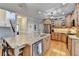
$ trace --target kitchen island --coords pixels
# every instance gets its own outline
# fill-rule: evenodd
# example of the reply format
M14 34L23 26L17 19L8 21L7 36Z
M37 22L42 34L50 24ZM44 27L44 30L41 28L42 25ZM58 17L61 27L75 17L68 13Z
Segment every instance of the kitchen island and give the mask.
M79 56L79 37L78 37L75 35L68 35L68 47L70 54L70 55L75 56Z
M36 43L36 45L39 45L39 47L37 46L39 49L38 49L40 52L37 53L40 53L39 55L43 55L44 52L43 51L45 51L44 48L46 47L48 49L49 46L49 43L50 43L50 34L46 34L46 33L39 34L39 33L29 33L25 35L18 35L18 36L8 37L8 38L4 37L5 40L8 44L14 50L14 55L19 55L19 53L21 53L21 52L19 52L19 49L23 48L23 55L28 56L29 55L29 56L36 55L35 53L36 53L36 51L34 52L35 49L33 49L35 47L36 48L35 46L33 47L33 44L35 44ZM44 40L47 38L47 42L46 43L44 43ZM38 44L36 42L38 42L38 43L40 42L40 44ZM48 44L48 47L46 46ZM42 51L41 51L42 48ZM47 43L48 42L48 43ZM37 49L36 49L37 50Z
M76 34L76 28L52 28L51 35L52 33L52 39L57 41L61 41L66 43L66 38L68 34Z

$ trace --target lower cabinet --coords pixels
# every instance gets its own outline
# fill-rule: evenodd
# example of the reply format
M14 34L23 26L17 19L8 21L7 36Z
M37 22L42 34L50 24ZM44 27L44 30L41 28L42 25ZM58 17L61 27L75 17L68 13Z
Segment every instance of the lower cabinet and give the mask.
M68 38L68 50L70 54L71 56L72 54L72 39Z
M67 37L65 33L60 33L61 41L65 43L66 43L66 37Z
M23 55L26 56L39 56L43 55L43 42L44 41L40 40L36 42L31 45L26 45L25 49L24 47Z
M68 49L70 53L71 56L79 56L79 40L78 39L68 38Z
M27 45L26 46L23 51L23 56L30 56L31 54L31 46Z
M58 33L52 32L52 40L61 41L66 43L66 34L64 33Z
M72 55L75 56L79 56L79 40L75 39L73 39L72 42Z
M43 55L50 47L51 42L50 41L50 37L49 36L43 39Z
M39 41L38 41L31 45L26 45L26 46L23 51L23 55L26 56L41 56L45 54L45 53L50 47L51 42L50 41L51 37L49 35L43 38Z
M52 40L57 40L57 35L58 33L51 32L53 33L51 33L52 37Z

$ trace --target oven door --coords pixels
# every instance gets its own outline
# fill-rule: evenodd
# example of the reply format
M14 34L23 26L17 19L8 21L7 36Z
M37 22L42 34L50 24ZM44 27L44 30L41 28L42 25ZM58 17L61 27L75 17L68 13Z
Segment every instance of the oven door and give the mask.
M43 41L41 40L37 42L32 45L32 55L35 56L42 56L43 54Z

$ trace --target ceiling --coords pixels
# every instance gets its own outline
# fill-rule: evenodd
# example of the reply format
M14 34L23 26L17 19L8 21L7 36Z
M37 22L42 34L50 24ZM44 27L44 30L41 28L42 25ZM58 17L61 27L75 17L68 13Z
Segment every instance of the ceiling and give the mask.
M75 4L72 3L64 5L61 3L0 3L0 8L10 11L15 12L22 15L32 17L38 19L42 19L49 16L51 17L52 16L56 17L61 16L67 15L68 14L72 12L72 10L73 12L75 8Z

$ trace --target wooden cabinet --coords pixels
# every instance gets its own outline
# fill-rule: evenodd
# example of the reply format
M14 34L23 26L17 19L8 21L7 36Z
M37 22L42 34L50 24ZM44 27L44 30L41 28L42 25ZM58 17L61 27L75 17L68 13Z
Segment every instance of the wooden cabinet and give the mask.
M51 33L51 24L44 24L44 33Z
M56 19L52 19L51 22L52 29L53 27L60 28L62 27L65 26L65 17L64 16Z
M32 54L31 51L31 46L27 45L26 46L23 51L23 56L30 56Z
M79 41L78 37L77 37L73 35L71 36L69 36L68 39L68 49L70 53L70 55L75 56L79 56Z
M71 15L68 15L64 18L66 18L66 27L71 27Z
M61 41L65 43L66 43L66 34L64 33L60 33L61 37Z
M37 51L37 47L34 47L38 45L36 41L36 43L35 43L31 45L26 45L26 46L23 51L23 56L32 56L34 53L34 56L40 56L38 55L36 49ZM38 41L39 44L39 42L43 43L42 46L42 50L43 48L42 52L43 54L42 55L46 54L45 53L50 47L51 42L50 41L51 37L50 39L50 35L47 36L42 39L43 40ZM34 44L35 44L35 45L34 46Z
M79 40L75 40L75 56L79 56Z
M53 40L57 40L57 33L52 32L52 38Z
M69 37L68 40L68 49L70 53L71 56L72 54L72 41Z
M52 32L52 39L54 40L61 41L65 43L66 43L66 34L62 33L58 33Z
M50 47L50 43L51 45L50 39L51 39L49 35L48 37L44 38L43 41L43 55Z
M72 42L72 55L75 56L79 56L79 40L75 39L73 39Z

